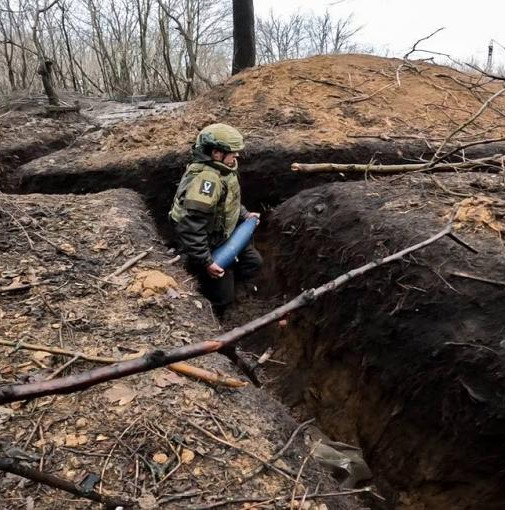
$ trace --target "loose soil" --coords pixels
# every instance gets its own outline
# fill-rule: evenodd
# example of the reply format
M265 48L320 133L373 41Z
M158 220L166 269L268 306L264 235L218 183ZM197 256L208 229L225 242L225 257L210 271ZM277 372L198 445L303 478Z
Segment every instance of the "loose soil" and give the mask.
M34 457L41 468L80 483L95 476L95 488L101 487L104 493L138 498L140 508L198 508L230 498L291 498L295 478L309 451L300 434L277 465L289 474L284 476L269 470L242 482L260 463L244 452L249 451L267 460L286 442L296 425L281 405L250 385L239 390L211 386L176 375L165 369L101 385L79 394L51 397L0 407L1 446L21 448ZM195 288L194 280L179 266L168 265L169 255L158 237L141 199L132 191L116 190L89 196L0 195L1 249L0 286L47 282L30 290L0 293L0 335L1 339L64 347L73 351L122 359L157 346L168 349L207 338L220 331L207 303ZM92 508L92 503L20 479L12 474L0 476L3 508ZM44 380L69 359L39 351L18 350L1 346L0 384ZM338 486L310 460L303 468L302 487L323 492L338 492ZM241 374L225 357L215 354L193 362L200 367L241 378ZM154 251L133 268L105 285L103 279L132 256L152 246ZM350 497L321 498L311 508L356 509ZM64 373L88 370L93 364L77 360ZM234 448L219 443L219 439L234 444ZM210 438L197 425L218 439Z

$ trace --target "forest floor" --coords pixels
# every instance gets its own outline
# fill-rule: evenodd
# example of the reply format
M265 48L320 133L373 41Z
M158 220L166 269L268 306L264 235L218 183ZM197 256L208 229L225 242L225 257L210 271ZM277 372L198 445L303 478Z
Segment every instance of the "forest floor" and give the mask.
M281 405L247 382L238 390L191 380L164 368L67 396L47 397L0 407L2 446L27 451L41 469L116 496L127 496L142 508L203 508L235 498L239 508L249 508L248 503L259 502L264 506L290 502L293 492L339 493L337 485L311 460L305 464L309 451L301 432L273 467L254 474L287 442L297 425ZM0 287L0 333L2 356L0 379L2 384L32 382L91 368L98 363L43 351L47 347L61 347L76 354L125 360L159 346L167 349L207 339L221 331L208 303L198 292L193 278L171 261L169 251L161 241L138 194L127 190L115 190L88 196L0 195L0 216L2 224ZM0 477L3 508L75 508L89 508L91 503L8 475ZM222 355L216 354L194 361L194 365L241 380L241 372ZM349 496L318 498L311 508L355 508ZM149 255L130 270L106 283L105 278L131 257L151 247ZM41 350L26 350L22 344L38 344ZM294 484L303 462L304 466L300 484ZM33 286L22 291L15 288L22 284Z

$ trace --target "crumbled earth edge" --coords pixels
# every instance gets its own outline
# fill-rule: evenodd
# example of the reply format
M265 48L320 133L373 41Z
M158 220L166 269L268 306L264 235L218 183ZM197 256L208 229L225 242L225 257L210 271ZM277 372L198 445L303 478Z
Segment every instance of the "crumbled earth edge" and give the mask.
M284 444L297 425L281 405L250 385L238 390L211 386L176 375L165 368L105 384L80 393L38 399L0 407L1 445L21 448L38 458L34 465L80 483L97 474L102 493L140 498L142 508L156 508L156 499L160 508L190 508L232 497L291 498L293 481L268 470L242 484L240 478L259 465L257 461L240 451L216 442L191 424L199 425L212 434L267 459ZM116 190L88 196L0 195L1 286L42 281L50 282L27 291L0 293L0 335L2 339L59 346L78 352L119 358L156 347L170 348L205 339L219 332L208 305L195 288L195 282L181 267L168 265L168 251L159 239L140 197L129 190ZM3 508L23 508L34 503L36 508L91 508L94 504L4 473L0 477ZM1 346L0 383L37 381L46 378L70 358ZM304 489L337 492L337 485L310 460L301 474ZM278 463L295 476L309 452L300 435ZM160 271L174 279L162 292L131 286L147 271ZM224 357L215 353L192 362L196 365L240 378L240 372ZM129 271L113 280L113 286L101 281L131 257L152 246L152 253ZM356 509L350 497L318 500L315 508ZM64 371L66 375L91 368L93 363L77 361Z
M288 363L281 369L270 371L271 386L300 419L315 414L322 429L337 440L360 444L384 495L389 493L385 478L397 494L397 508L412 508L470 510L502 508L503 498L505 407L505 352L503 341L504 258L502 236L505 187L502 176L478 174L438 175L413 175L318 187L302 192L278 207L271 216L264 244L270 248L265 280L271 284L270 294L285 293L285 299L306 289L318 286L354 268L424 240L443 228L456 204L461 205L455 223L457 234L479 251L476 255L447 238L398 262L376 269L348 283L341 291L331 293L301 313L288 317L287 329L271 328L268 334L277 345L273 358ZM455 275L455 272L495 280L495 285Z

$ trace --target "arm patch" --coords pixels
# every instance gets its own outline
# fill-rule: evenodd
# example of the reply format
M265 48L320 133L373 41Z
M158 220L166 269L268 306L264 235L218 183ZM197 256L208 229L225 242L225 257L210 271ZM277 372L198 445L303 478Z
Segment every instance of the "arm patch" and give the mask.
M202 180L199 191L200 194L211 197L213 196L216 186L215 182L213 182L209 180Z
M209 211L215 207L219 201L222 187L221 185L219 176L211 171L203 171L196 176L189 184L187 190L185 198L185 206L189 209L196 209L202 211Z

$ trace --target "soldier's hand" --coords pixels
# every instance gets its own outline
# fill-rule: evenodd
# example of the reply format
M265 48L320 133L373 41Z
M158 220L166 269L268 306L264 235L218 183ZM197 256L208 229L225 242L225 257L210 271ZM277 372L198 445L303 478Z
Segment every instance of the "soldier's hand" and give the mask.
M219 266L218 264L214 263L212 263L205 268L207 272L211 278L220 278L225 275L223 274L225 273L224 269Z
M258 219L258 223L259 223L260 217L260 213L254 212L249 212L246 217L246 219L249 219L254 217Z

